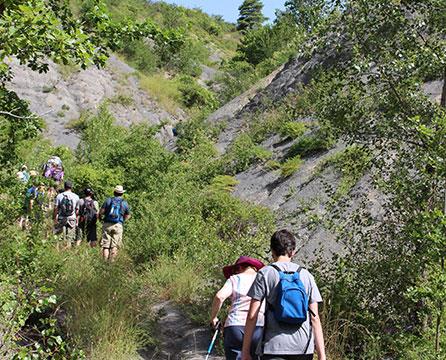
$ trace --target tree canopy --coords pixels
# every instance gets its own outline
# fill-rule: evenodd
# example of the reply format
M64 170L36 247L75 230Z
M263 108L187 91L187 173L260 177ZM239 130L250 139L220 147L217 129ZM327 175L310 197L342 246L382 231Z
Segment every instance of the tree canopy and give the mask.
M263 7L263 3L259 0L244 0L244 2L240 5L239 9L239 16L237 20L237 30L241 32L241 33L245 33L253 29L259 28L266 19L263 15L262 11Z

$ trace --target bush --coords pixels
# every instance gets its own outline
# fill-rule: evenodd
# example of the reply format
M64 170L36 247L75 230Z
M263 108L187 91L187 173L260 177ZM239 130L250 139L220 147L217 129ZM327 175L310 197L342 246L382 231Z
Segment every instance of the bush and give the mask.
M216 81L221 88L219 92L219 100L223 105L248 89L257 79L256 75L254 73L254 67L246 61L229 61L231 62L224 63L221 68L221 74L217 76Z
M306 135L299 138L295 144L290 148L287 154L287 158L298 155L302 157L306 157L320 152L326 151L333 146L333 139L321 132L318 131L312 134Z
M201 109L209 109L211 110L217 108L218 102L215 96L212 92L197 84L195 80L191 77L187 76L182 76L180 79L180 83L179 90L182 95L182 101L188 108L197 107Z
M245 170L256 161L264 161L269 159L272 155L269 151L255 144L249 135L245 133L237 137L230 146L223 159L226 171L230 174L235 174Z
M287 159L282 165L281 163L281 176L284 177L288 177L292 175L299 169L303 162L300 156L295 156L295 157Z
M155 72L160 65L160 58L156 53L154 48L148 44L146 40L137 40L124 45L123 53L129 61L130 65L139 70L147 74Z
M281 126L280 131L281 136L286 137L293 139L295 139L303 135L306 130L306 125L300 122L288 121Z
M218 175L212 180L210 185L209 186L209 190L212 192L231 192L233 191L235 186L240 182L233 177L234 176L222 175Z

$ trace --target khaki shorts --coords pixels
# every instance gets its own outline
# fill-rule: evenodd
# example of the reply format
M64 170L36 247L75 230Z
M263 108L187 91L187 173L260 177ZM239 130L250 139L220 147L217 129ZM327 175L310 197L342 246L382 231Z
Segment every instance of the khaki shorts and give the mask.
M101 243L101 247L106 248L118 248L122 247L123 227L122 223L104 223L103 226L102 236Z
M59 236L60 241L66 241L72 243L74 243L76 239L76 220L74 219L59 219L58 223L57 224L54 229L54 234Z

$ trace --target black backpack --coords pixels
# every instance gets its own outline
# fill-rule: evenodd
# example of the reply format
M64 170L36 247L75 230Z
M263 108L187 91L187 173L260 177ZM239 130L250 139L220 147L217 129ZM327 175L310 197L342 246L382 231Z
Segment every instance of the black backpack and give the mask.
M92 199L84 199L84 202L82 207L80 210L81 221L89 224L93 223L96 223L97 219L97 211L94 205L94 200Z
M74 213L74 205L72 200L65 194L64 193L63 198L60 204L60 215L63 217L68 217L73 215Z

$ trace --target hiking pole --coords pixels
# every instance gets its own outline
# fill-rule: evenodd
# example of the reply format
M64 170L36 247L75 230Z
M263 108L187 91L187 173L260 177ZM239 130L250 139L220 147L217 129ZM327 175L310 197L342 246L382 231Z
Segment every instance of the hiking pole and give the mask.
M216 340L220 330L220 322L219 320L215 327L216 329L211 341L211 342L208 348L205 360L208 360L215 343Z

